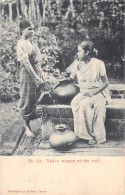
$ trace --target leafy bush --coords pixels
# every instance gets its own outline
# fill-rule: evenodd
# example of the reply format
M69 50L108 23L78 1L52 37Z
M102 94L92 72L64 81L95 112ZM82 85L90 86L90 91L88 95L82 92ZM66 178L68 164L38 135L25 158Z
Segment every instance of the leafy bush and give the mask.
M39 26L36 31L35 34L34 40L37 42L39 47L41 51L42 57L42 66L46 66L45 65L56 67L54 66L59 62L59 58L58 57L61 52L61 48L58 45L57 37L55 35L50 32L49 28L41 26Z
M0 91L0 99L3 101L14 100L18 98L19 98L19 78L17 70L16 50L16 43L19 36L19 30L16 23L12 22L11 24L8 22L5 23L4 20L1 24L1 29L0 46L1 55L0 62L0 76L1 80Z
M2 101L6 101L15 100L19 98L19 74L20 70L18 66L17 60L16 47L17 41L20 37L18 25L16 22L8 23L10 22L3 22L5 21L1 22L1 29L2 33L0 39L0 49L1 53L0 64L0 81L1 79L0 86L0 98ZM44 66L46 65L54 67L58 61L58 54L62 52L58 45L56 38L56 36L51 34L48 28L40 26L36 31L36 36L34 37L35 41L37 41L42 54L43 59L42 60L41 65Z
M37 24L35 40L40 48L43 58L41 65L44 66L55 67L63 70L73 62L75 55L77 51L77 47L78 43L86 39L91 39L95 43L99 53L98 57L106 62L106 66L108 75L115 78L123 78L125 69L124 68L124 60L125 62L124 53L124 0L114 0L110 1L106 0L95 0L91 1L83 0L73 0L71 6L71 1L67 0L57 1L56 0L45 1L46 8L42 10L42 2L37 1L33 1L37 6L37 10L35 10L36 17L32 17L32 13L33 12L29 13L29 17L36 26ZM28 12L32 5L31 1L26 1L22 0L23 4L16 1L12 1L12 5L16 2L15 6L16 7L12 6L13 17L11 17L11 12L8 12L8 1L2 1L2 6L0 7L1 15L3 14L4 19L1 18L1 23L0 48L1 57L0 60L0 77L1 81L0 90L0 98L5 101L19 98L19 71L17 63L16 50L16 43L20 36L19 32L18 23L19 20L18 17L20 15L25 18L27 17L27 13L23 13L24 6ZM17 8L20 10L17 17ZM33 9L36 9L35 5ZM41 26L42 23L45 26ZM10 21L12 20L16 22Z

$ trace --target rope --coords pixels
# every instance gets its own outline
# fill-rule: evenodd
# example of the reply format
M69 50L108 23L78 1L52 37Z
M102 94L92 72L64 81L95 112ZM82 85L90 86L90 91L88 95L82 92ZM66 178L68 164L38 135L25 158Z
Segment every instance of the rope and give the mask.
M58 116L59 114L59 120L61 124L62 122L60 113L60 109L57 105L58 101L56 97L55 95L54 97L54 91L51 85L49 84L51 83L47 83L49 86L50 94L48 95L51 95L52 101L54 106L55 104L57 108L57 112L56 116ZM47 113L47 111L46 107L44 107L45 111L45 112L41 114L43 115L45 113ZM36 120L39 125L42 125L42 121L41 124L38 122L37 117L36 115ZM59 95L57 91L55 92ZM43 87L42 86L42 88L43 88ZM56 117L56 118L57 118L58 117Z

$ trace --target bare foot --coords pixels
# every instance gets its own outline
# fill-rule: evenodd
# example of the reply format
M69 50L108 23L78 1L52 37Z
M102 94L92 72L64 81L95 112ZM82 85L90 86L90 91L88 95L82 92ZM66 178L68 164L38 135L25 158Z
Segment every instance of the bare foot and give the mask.
M35 137L35 136L27 126L26 129L25 134L29 137Z
M92 139L88 141L88 144L91 145L97 144L96 140L94 139Z

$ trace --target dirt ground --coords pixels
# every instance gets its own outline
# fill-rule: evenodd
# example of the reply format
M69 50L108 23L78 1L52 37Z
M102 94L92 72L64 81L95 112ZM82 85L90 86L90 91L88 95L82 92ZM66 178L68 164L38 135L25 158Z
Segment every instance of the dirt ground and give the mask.
M14 102L10 102L8 103L2 102L0 104L0 138L1 136L12 123L19 115L18 107L17 103L18 105L18 101Z
M4 102L0 102L0 138L2 134L5 130L6 132L7 127L9 127L16 118L20 116L20 114L18 108L18 101L13 101L15 102L10 102L8 103ZM116 79L118 80L110 78L108 79L110 84L119 84L121 83L122 85L123 81Z

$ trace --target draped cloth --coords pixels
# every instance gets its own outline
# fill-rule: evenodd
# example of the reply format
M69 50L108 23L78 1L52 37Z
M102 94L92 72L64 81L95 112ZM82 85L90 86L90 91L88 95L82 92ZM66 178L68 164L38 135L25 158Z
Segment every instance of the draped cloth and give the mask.
M37 102L38 98L38 84L36 80L28 71L25 66L26 61L25 63L27 56L36 74L40 77L41 77L41 69L40 64L41 56L40 51L36 44L34 43L32 43L28 40L20 39L17 44L17 56L18 60L20 63L20 69L21 67L20 74L20 96L19 107L21 111L21 114L24 120L31 120L34 116L36 109Z
M95 58L92 58L88 64L84 64L84 62L82 62L78 61L72 71L71 78L75 79L76 77L78 81L78 85L80 89L80 93L76 95L73 99L71 103L71 107L73 112L74 120L74 131L76 135L80 138L88 140L90 140L94 138L98 144L106 141L106 135L104 123L105 121L106 108L105 105L110 102L110 96L109 92L107 88L105 89L101 92L91 97L89 97L85 96L86 93L91 91L98 87L102 84L101 77L105 75L106 77L106 72L104 63L102 61ZM81 66L80 70L78 70L78 65L82 65Z

